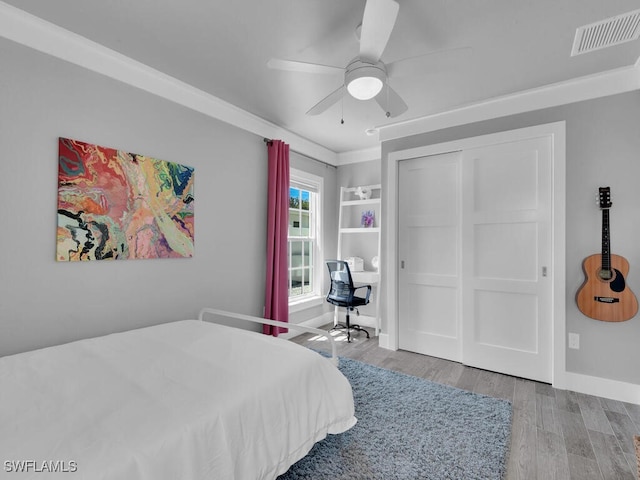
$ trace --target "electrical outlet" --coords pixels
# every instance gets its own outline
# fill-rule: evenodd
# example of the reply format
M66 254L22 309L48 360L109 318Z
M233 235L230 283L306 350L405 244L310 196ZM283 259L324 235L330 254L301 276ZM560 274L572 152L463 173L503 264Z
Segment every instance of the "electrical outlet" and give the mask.
M579 349L580 347L580 338L579 334L575 333L569 333L568 336L568 344L569 348L574 349Z

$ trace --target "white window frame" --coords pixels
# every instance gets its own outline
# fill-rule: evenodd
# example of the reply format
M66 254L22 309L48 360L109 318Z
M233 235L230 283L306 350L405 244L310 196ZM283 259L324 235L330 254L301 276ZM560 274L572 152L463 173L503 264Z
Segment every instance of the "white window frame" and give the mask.
M303 295L299 295L289 298L289 308L290 312L302 310L323 302L322 287L323 273L322 266L323 253L322 236L322 226L323 222L322 207L324 192L324 178L301 170L291 168L290 171L290 187L299 188L316 193L315 210L311 216L312 224L309 228L315 232L314 239L314 250L312 254L313 262L312 261L313 273L313 291ZM288 268L290 268L290 259L288 259Z

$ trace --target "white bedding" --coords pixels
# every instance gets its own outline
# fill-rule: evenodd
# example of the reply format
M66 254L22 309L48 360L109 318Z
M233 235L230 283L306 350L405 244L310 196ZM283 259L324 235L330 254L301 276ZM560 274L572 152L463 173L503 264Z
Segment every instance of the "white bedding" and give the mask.
M49 478L41 471L64 470L76 472L54 474L65 478L134 480L195 479L273 479L306 454L315 442L330 434L342 433L355 424L352 390L347 380L326 358L296 344L251 332L195 320L185 320L0 358L0 478ZM15 475L19 468L30 472Z

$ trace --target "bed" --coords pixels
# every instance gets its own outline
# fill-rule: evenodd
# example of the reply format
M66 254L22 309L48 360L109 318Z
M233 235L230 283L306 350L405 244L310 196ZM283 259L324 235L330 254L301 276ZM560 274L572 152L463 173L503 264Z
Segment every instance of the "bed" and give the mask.
M10 478L47 478L45 471L80 479L194 479L274 479L307 453L315 443L329 434L340 434L356 424L351 386L336 367L335 346L330 336L331 359L292 342L208 321L223 316L264 323L263 319L205 308L198 319L177 321L0 358L0 460L2 473L11 472ZM301 327L322 335L327 332Z

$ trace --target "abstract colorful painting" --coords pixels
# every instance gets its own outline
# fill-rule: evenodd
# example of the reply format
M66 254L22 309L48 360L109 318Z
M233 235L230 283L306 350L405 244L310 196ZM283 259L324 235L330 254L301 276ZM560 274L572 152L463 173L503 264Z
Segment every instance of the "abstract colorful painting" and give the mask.
M59 142L57 256L57 261L77 261L193 257L194 248L194 169L183 165L60 137Z

